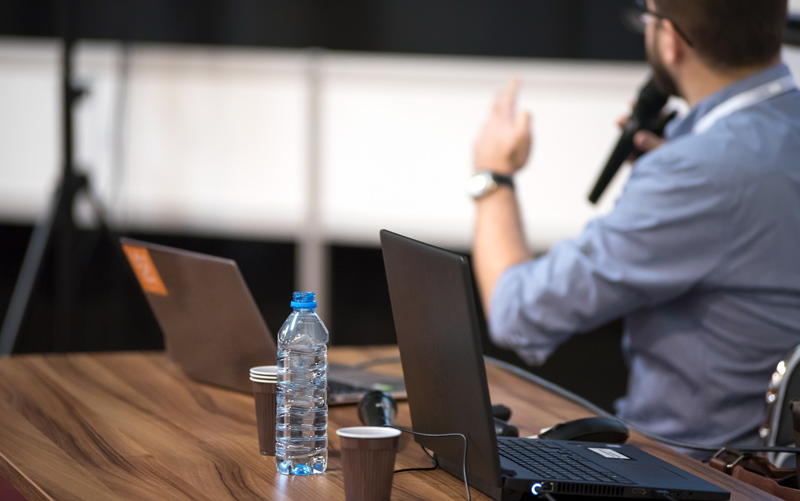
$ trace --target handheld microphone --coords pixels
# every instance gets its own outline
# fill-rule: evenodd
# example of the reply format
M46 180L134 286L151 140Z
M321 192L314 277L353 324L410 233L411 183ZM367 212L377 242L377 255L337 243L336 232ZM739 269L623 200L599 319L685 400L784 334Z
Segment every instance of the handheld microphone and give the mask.
M496 436L511 437L519 437L519 430L516 426L512 425L505 421L494 416L494 425Z
M397 414L397 402L390 394L384 391L372 390L366 394L358 404L358 415L360 420L364 425L371 426L381 426L394 424Z
M626 122L621 136L598 179L589 197L591 203L596 203L620 167L634 150L633 136L640 130L650 130L655 132L658 127L657 122L661 111L670 97L659 90L652 77L641 89L638 100L631 115Z

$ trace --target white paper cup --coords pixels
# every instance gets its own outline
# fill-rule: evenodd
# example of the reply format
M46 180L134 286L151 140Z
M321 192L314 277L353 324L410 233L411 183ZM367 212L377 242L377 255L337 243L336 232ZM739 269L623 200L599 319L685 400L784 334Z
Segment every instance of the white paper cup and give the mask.
M276 386L275 382L269 383L253 380L253 390L256 414L256 421L258 433L259 449L262 455L275 455L275 441L277 404L276 397Z
M273 365L274 366L264 366L254 367L250 369L250 375L271 376L277 376L277 366Z
M338 429L335 433L339 436L345 489L345 501L389 501L391 496L394 465L400 430L384 427L361 426Z

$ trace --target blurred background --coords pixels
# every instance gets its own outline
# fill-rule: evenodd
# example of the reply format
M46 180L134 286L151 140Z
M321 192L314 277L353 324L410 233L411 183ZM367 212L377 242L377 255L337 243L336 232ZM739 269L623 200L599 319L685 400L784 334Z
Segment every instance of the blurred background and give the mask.
M57 251L47 252L21 325L14 352L162 349L161 333L126 262L98 226L97 205L113 233L235 259L274 334L288 314L292 290L317 290L323 319L330 328L332 344L384 344L396 342L378 237L382 227L461 252L469 253L474 211L464 185L471 172L472 141L495 95L513 75L523 79L520 106L534 111L534 159L517 179L530 247L541 254L558 240L576 236L588 220L609 211L627 176L618 176L597 207L585 199L618 136L615 120L625 113L648 74L642 39L629 17L634 0L438 0L291 0L73 0L74 82L87 92L75 105L73 139L76 170L89 176L90 192L82 189L72 210L78 233L70 242L71 279L64 285L65 262ZM8 306L34 226L46 215L63 169L62 23L60 0L1 0L0 5L0 321ZM625 392L625 371L620 352L620 322L569 341L537 372L605 407ZM486 353L522 364L513 354L496 349L486 340ZM800 54L787 46L785 60L800 73Z

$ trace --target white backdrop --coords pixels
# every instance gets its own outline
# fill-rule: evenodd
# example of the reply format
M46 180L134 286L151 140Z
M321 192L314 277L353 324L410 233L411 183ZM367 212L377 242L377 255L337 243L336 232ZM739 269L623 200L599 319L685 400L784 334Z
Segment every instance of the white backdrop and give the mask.
M76 74L91 90L78 109L78 160L91 172L94 186L110 210L113 223L123 228L265 238L301 238L309 220L323 241L376 244L379 228L388 228L451 247L468 248L474 213L463 187L471 169L471 143L496 92L515 74L524 80L520 106L534 111L534 159L518 180L527 233L532 247L542 251L558 240L576 235L588 219L609 209L625 178L617 178L598 209L585 198L618 134L614 122L623 112L648 73L644 64L571 61L387 55L174 46L132 45L125 73L120 44L89 42L79 45ZM0 39L0 218L9 221L32 221L41 213L60 171L58 42ZM316 172L319 189L317 210L308 214L309 172ZM797 69L800 57L794 50L785 57ZM314 88L319 108L308 109ZM318 87L310 87L310 74L317 74ZM316 130L311 127L314 116L319 118Z
M412 56L371 56L337 53L135 45L129 51L127 78L123 70L120 45L94 42L79 45L76 76L91 89L78 108L77 153L118 227L268 238L298 237L307 219L309 168L319 175L319 226L323 239L339 242L377 243L377 231L384 226L441 244L468 247L474 210L463 189L471 168L471 142L495 94L513 74L524 79L520 106L533 110L536 145L532 165L518 178L531 244L540 249L575 233L597 211L584 198L617 134L614 124L646 74L644 65ZM58 44L7 39L0 42L0 215L5 220L31 221L40 213L54 186L60 162L58 107ZM308 75L315 70L319 76L319 141L311 143ZM311 165L311 148L318 148L318 166Z

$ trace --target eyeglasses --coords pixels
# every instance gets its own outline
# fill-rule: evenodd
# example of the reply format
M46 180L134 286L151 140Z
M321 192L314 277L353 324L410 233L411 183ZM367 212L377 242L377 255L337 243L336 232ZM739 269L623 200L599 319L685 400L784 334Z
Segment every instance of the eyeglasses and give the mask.
M640 13L640 19L643 25L646 25L651 19L664 20L669 20L672 24L675 30L685 41L690 47L693 46L692 42L676 24L672 20L665 16L649 9L645 0L636 0L636 6Z

